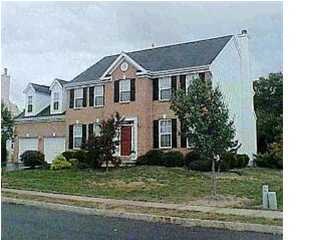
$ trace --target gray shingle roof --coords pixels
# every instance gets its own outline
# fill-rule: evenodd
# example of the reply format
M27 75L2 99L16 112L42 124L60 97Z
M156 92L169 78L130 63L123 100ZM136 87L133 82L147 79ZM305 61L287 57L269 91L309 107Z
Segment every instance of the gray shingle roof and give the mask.
M50 94L49 86L36 84L35 83L31 83L31 84L35 90L36 91L46 94Z
M218 55L231 38L233 36L231 35L226 36L190 42L166 46L137 51L129 52L127 53L130 57L147 70L154 71L158 71L183 68L207 65L211 63ZM72 82L78 82L99 79L102 75L115 60L119 55L106 56L73 79Z
M57 80L63 87L64 84L68 83L68 81L61 79L57 78L54 80Z

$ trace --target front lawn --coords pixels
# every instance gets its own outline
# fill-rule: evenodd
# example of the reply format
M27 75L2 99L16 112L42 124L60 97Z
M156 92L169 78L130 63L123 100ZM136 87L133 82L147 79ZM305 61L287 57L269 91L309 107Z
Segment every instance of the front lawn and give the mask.
M69 170L51 171L53 170L27 170L2 173L2 187L50 192L55 192L78 195L94 196L108 198L162 202L177 203L181 203L200 200L210 195L211 178L207 175L199 172L192 171L188 171L182 168L171 168L151 166L137 166L137 167L117 169L113 170L108 173L91 171ZM250 199L244 207L258 207L261 203L261 189L263 184L268 184L270 191L276 191L278 199L279 207L282 208L282 172L277 170L265 169L258 169L242 169L243 175L239 176L233 173L222 174L219 178L218 187L218 193L223 195Z

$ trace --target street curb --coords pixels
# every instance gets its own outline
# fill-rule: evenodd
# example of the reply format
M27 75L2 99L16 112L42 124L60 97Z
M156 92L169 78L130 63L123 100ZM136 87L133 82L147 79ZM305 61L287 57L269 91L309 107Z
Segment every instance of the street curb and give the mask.
M177 217L161 216L147 214L135 213L118 212L110 210L97 209L59 204L36 201L30 200L26 200L4 197L2 197L1 201L4 202L45 208L53 210L57 210L68 211L82 214L91 215L97 215L109 217L114 217L145 221L148 222L159 223L174 224L183 226L188 227L202 227L222 229L226 229L236 231L244 231L264 233L282 235L283 233L283 228L279 226L275 226L256 224L252 224L229 222L217 221L211 220L189 219Z
M276 211L257 210L249 209L242 209L224 208L203 206L191 205L176 204L166 203L146 202L142 201L122 200L116 199L109 199L93 197L63 194L59 193L50 193L34 191L2 188L1 191L5 192L35 196L47 197L56 199L67 200L76 200L88 202L93 202L102 203L111 206L125 206L146 207L155 208L179 210L185 211L210 212L224 214L244 216L251 217L259 217L271 219L283 219L282 212Z

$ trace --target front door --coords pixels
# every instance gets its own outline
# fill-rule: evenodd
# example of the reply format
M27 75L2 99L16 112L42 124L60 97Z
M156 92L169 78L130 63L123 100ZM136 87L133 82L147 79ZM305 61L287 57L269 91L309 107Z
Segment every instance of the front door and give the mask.
M133 127L129 126L122 126L121 129L121 156L129 156L131 152L131 128Z

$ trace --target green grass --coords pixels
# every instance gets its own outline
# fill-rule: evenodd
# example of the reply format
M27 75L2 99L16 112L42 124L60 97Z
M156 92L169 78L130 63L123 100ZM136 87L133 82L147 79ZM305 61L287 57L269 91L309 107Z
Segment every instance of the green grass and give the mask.
M180 168L170 168L151 166L141 166L129 168L115 169L107 173L91 171L67 170L54 171L50 170L28 170L2 173L2 187L50 192L55 192L78 195L93 196L108 198L162 202L177 203L181 203L200 199L210 195L210 191L211 181L210 177L200 172L190 171ZM243 176L238 176L231 173L223 174L219 177L218 188L218 193L223 195L234 196L251 200L245 207L258 207L261 203L261 189L263 184L268 184L270 191L276 191L277 193L279 207L282 208L282 172L277 170L265 169L242 169Z

